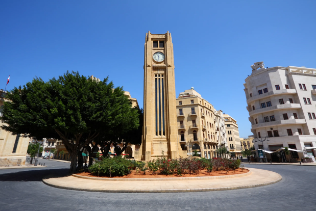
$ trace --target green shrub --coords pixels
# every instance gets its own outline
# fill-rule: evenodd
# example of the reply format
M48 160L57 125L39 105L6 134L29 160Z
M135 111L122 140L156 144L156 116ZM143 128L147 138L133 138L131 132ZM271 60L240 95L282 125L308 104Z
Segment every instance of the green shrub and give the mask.
M112 177L113 176L123 176L129 174L133 164L131 161L125 159L120 156L116 156L118 157L109 158L105 158L101 161L97 163L96 163L89 167L89 171L93 174L97 174L99 176L103 175Z

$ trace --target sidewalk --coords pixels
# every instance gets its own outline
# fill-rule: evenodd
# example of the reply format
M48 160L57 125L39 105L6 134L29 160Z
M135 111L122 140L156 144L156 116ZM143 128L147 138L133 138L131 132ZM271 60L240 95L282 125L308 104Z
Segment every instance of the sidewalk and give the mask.
M48 162L50 160L59 162L70 163L71 161L64 160L54 159L46 159Z
M103 179L91 179L81 178L74 176L70 176L64 177L43 179L43 182L48 185L59 188L86 191L105 192L128 193L168 192L194 192L209 191L228 190L249 188L267 185L275 183L281 180L282 176L274 172L270 171L252 168L247 168L251 171L243 176L233 177L222 176L212 177L198 177L186 179L187 178L171 179L158 178L152 179L141 179L137 178L133 179L126 179L122 178L118 179L113 179L109 178Z
M257 162L249 162L251 163L245 162L240 163L243 164L247 164L262 165L288 165L304 166L316 166L316 162L314 163L301 163L302 164L300 165L300 163L287 163L288 162L280 163L272 163L272 164L269 162L261 162L263 163Z
M43 166L37 165L38 166L30 165L25 165L23 166L14 166L4 167L0 167L0 171L2 169L16 169L31 168L43 168L47 166Z

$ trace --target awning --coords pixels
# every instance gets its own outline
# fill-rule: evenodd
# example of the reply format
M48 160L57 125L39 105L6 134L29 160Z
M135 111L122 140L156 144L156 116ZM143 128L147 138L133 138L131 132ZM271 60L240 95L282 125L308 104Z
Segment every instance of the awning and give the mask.
M290 151L303 152L302 150L299 150L288 148L289 152ZM280 148L284 150L286 148Z
M273 154L273 151L263 150L262 149L263 152L271 154L272 152Z
M306 150L312 149L316 149L316 147L305 147Z

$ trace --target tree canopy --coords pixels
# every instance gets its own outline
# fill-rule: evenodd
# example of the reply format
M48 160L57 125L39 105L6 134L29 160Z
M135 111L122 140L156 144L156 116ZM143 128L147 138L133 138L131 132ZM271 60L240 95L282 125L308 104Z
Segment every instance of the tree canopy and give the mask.
M6 96L8 100L4 105L2 120L6 123L2 128L15 134L22 134L39 139L45 138L53 138L62 140L71 157L71 168L73 172L76 168L78 150L100 137L107 140L123 135L131 131L139 129L139 114L137 109L131 109L131 103L125 95L122 87L114 88L113 82L108 82L108 78L98 82L89 78L82 76L77 72L67 73L58 78L54 78L46 82L39 78L34 79L21 88L15 88L10 92Z

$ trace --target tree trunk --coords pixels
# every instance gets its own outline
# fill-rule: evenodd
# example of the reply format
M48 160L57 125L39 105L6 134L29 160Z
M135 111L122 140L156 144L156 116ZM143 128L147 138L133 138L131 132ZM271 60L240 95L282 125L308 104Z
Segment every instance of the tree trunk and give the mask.
M70 170L72 173L76 172L77 162L77 156L78 152L77 154L76 150L71 151L73 152L69 152L71 160Z
M83 160L82 151L79 150L78 153L78 168L79 170L83 168Z

